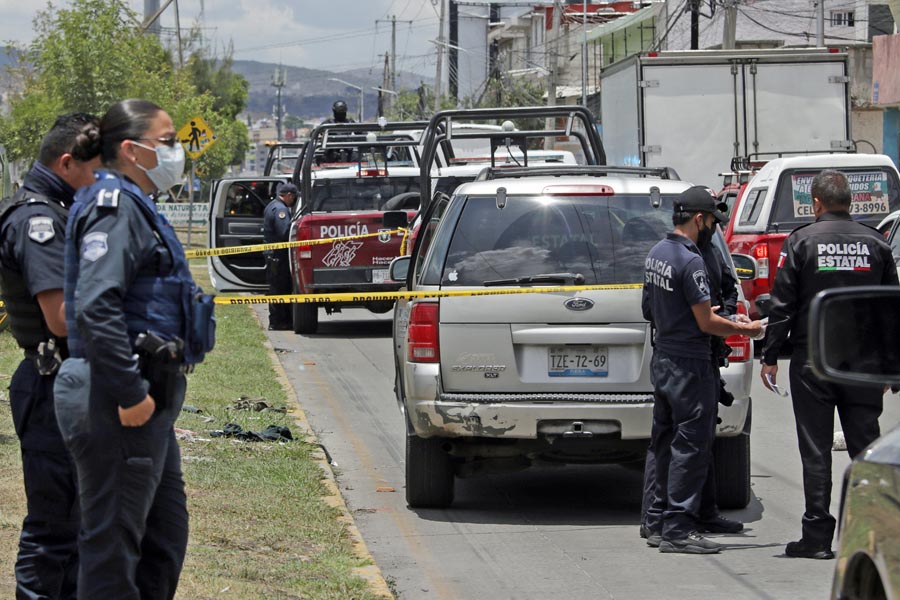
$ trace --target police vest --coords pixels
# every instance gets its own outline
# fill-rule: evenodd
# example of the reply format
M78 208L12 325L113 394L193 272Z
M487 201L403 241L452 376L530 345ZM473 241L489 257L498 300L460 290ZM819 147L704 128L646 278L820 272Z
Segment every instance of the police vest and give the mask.
M10 330L18 345L27 351L36 351L38 344L54 337L47 326L37 300L29 290L22 273L0 264L0 289L10 321ZM68 210L58 203L42 195L31 193L22 190L13 196L0 201L0 229L4 220L17 208L27 205L42 204L50 207L61 216L64 223L68 215Z
M212 297L204 294L193 281L182 247L169 223L137 185L113 173L99 171L97 182L88 188L83 188L76 197L76 203L72 209L71 220L73 224L94 197L99 210L117 210L121 195L125 195L136 204L169 252L173 264L168 273L140 273L126 291L123 301L123 311L130 340L133 345L138 334L148 331L165 340L181 339L184 343L184 362L190 364L201 362L214 343L214 318L212 314ZM74 292L78 277L79 259L77 232L69 230L67 234L66 249L66 283L65 287L67 322L70 318L69 306L72 306L72 326L74 319ZM69 331L69 350L71 356L84 357L84 343L75 326Z

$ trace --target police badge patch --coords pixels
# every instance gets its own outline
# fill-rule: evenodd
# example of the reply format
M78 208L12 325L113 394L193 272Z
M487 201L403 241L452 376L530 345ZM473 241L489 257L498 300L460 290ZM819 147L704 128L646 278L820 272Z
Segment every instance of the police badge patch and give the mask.
M108 234L103 232L95 232L86 235L82 243L82 258L89 261L94 262L103 256L108 252L108 246L107 242Z
M28 222L28 234L29 238L41 244L45 243L54 238L55 232L52 219L49 217L42 216L30 218Z
M282 219L286 217L286 212L284 211L279 211L277 215L278 219Z
M699 291L704 295L709 295L709 289L707 281L707 273L703 270L697 270L692 275L693 279Z

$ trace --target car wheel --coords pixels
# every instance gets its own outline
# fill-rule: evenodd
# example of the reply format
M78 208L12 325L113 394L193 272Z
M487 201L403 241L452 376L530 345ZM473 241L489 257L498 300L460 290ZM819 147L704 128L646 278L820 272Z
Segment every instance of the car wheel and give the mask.
M318 308L316 304L312 303L302 303L296 302L292 304L292 315L293 331L298 334L307 334L316 332L318 325Z
M716 438L713 449L713 456L716 478L717 505L723 509L743 509L749 504L751 492L750 483L750 433L744 432L737 436Z
M406 438L406 494L407 504L412 508L445 508L452 504L454 495L454 472L451 457L442 447L444 439L438 438L422 438L410 433Z

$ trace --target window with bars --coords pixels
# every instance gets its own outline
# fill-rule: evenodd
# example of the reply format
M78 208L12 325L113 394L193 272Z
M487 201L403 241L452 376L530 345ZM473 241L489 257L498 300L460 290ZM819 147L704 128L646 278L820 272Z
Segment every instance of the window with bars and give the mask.
M836 27L853 26L855 25L855 16L854 11L832 11L830 16L831 18L831 25Z

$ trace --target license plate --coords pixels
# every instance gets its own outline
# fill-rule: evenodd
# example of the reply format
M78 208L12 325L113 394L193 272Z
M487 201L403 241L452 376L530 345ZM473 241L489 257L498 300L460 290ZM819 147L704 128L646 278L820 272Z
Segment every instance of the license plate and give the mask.
M378 284L384 283L388 279L389 271L388 269L376 269L372 271L372 282Z
M548 375L552 377L608 377L608 347L595 345L567 345L567 346L548 347Z

